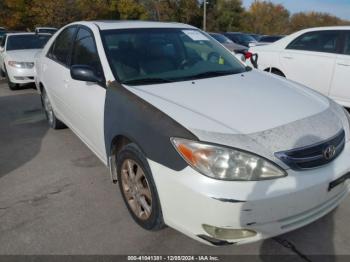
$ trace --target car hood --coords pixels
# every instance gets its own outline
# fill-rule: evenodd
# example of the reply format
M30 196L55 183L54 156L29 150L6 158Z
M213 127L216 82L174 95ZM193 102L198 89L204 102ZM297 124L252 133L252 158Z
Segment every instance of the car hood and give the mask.
M7 51L6 54L8 60L11 60L21 62L34 62L34 59L37 53L41 52L42 49L30 49L26 50L21 50Z
M344 125L349 138L347 119L342 109L332 101L316 92L280 77L253 70L247 73L182 82L132 87L128 86L129 90L159 109L195 134L201 140L240 148L257 153L275 161L274 152L295 148L319 142L336 134Z

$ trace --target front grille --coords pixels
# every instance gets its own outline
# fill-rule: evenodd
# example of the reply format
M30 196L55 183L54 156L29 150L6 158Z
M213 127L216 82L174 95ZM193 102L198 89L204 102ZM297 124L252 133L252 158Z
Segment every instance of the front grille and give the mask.
M295 170L299 170L315 168L326 164L332 161L341 153L344 148L345 144L345 134L344 130L342 130L330 139L312 145L285 151L275 153L275 156L278 158L292 169ZM325 150L330 147L333 147L333 153L331 157L325 156Z

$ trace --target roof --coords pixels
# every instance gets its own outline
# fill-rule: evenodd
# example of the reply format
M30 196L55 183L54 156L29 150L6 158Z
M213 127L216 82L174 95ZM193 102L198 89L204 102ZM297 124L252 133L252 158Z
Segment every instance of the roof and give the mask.
M350 30L350 26L329 26L325 27L316 27L304 29L305 30Z
M187 28L191 29L196 28L190 25L180 23L170 22L164 22L142 21L133 21L112 20L108 20L104 21L93 21L85 22L87 21L77 22L78 23L87 25L88 24L94 24L99 27L100 30L123 29L134 28Z

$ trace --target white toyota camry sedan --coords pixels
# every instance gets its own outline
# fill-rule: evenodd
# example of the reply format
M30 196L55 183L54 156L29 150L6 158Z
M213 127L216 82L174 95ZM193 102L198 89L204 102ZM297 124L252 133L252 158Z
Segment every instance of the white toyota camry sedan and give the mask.
M14 90L18 88L20 84L34 83L34 60L35 56L44 46L48 40L52 36L48 34L22 33L9 33L5 35L0 44L0 71L1 75L6 77L10 89Z
M54 130L67 126L109 167L112 180L118 183L122 196L133 219L142 227L149 230L156 230L168 225L199 241L212 245L227 245L247 243L278 235L309 224L334 209L348 195L350 170L349 114L333 101L311 90L282 78L244 66L225 48L212 38L195 27L178 23L98 21L73 23L64 27L50 39L36 62L36 85L41 96L49 124Z

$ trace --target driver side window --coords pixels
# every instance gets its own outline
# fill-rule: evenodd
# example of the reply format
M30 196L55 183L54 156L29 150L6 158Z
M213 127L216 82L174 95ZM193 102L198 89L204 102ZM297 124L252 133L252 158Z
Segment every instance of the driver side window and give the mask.
M99 76L103 76L102 68L99 57L98 53L92 33L84 28L80 28L77 35L74 45L71 65L85 65L89 66L94 69L95 73Z

